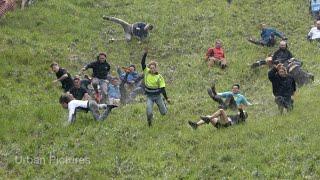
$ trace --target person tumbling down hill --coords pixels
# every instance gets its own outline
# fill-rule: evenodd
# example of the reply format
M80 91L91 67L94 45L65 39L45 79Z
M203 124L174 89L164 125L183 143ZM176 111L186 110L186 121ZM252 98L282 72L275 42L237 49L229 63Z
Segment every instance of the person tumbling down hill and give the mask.
M89 95L86 89L82 87L81 86L81 81L79 76L76 76L74 79L74 87L71 88L68 92L74 99L79 100L88 100L90 96Z
M161 114L161 115L165 115L167 112L167 108L162 98L161 93L169 104L170 103L170 99L168 97L166 93L165 86L165 81L163 77L158 71L158 66L157 62L153 61L151 61L147 66L145 61L147 56L148 50L149 49L145 48L143 56L141 62L142 69L144 73L144 77L145 93L147 97L147 109L146 107L148 125L150 126L152 125L153 113L153 107L154 103L156 103L158 107Z
M293 77L289 75L288 74L286 68L282 65L284 64L277 64L279 65L274 65L274 66L268 73L268 77L272 84L273 94L275 97L275 101L281 114L283 113L284 108L288 110L286 111L291 111L293 108L293 101L292 97L294 94L296 90L296 83Z
M81 101L83 100L74 100L70 95L66 94L60 97L59 101L63 108L68 109L69 113L68 118L68 123L73 123L76 119L76 114L77 110L81 110L90 111L92 114L95 120L100 121L102 121L107 118L112 109L118 106L113 105L99 104L92 100ZM104 112L101 114L100 115L99 109L104 109Z
M225 69L227 67L227 63L224 51L222 47L222 43L221 40L217 39L215 43L215 47L213 49L212 47L208 49L206 54L205 59L207 61L208 67L212 67L214 64L218 64L221 68L221 69Z
M138 38L139 42L140 42L148 37L149 33L153 28L153 25L149 24L150 23L139 22L131 24L121 19L113 17L105 16L102 17L104 18L102 19L111 21L121 25L124 30L125 34L125 38L127 41L131 41L132 37L133 36Z
M66 69L59 67L58 63L54 62L50 65L50 66L52 70L56 75L57 79L52 82L55 83L56 83L60 81L63 89L65 93L66 92L69 91L74 85L73 80L70 74Z
M219 128L224 128L237 124L245 122L248 117L248 116L247 112L246 112L240 108L241 109L238 109L239 112L235 115L227 115L226 111L224 109L220 109L218 110L210 116L200 116L200 120L198 122L188 121L188 123L193 129L197 129L200 126L204 124L208 124L211 123L214 127Z
M253 38L252 37L248 38L248 41L257 45L267 46L269 47L273 47L276 43L276 36L282 39L283 40L287 40L287 39L282 32L280 32L273 28L267 26L266 24L262 23L261 26L261 35L260 33L261 39L259 40L257 40Z
M218 109L219 108L223 109L227 109L229 108L233 110L235 110L238 108L244 109L246 106L251 105L251 103L247 101L246 97L241 94L240 91L240 85L238 84L234 84L232 87L231 91L230 91L219 93L216 92L215 83L216 82L213 82L211 88L208 88L207 90L210 97L215 101L219 103Z

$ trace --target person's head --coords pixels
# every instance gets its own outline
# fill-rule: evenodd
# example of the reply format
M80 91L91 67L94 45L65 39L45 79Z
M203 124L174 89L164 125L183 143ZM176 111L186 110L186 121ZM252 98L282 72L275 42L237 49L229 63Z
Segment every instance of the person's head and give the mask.
M232 87L232 92L235 94L239 93L240 89L240 85L238 84L233 84Z
M278 70L278 72L279 76L284 77L288 76L287 75L287 71L285 67L283 66L281 66Z
M105 62L107 57L106 53L101 52L100 54L99 52L98 58L97 56L98 61L103 62Z
M287 42L283 40L281 40L279 44L279 49L283 50L287 49Z
M74 79L74 87L79 88L80 88L81 84L81 80L79 76L75 76Z
M268 28L266 27L268 26L264 23L261 23L260 26L261 30Z
M59 71L59 67L58 63L54 62L50 65L50 66L53 72L57 73Z
M133 64L132 63L129 67L129 72L134 72L136 69L135 65Z
M221 48L222 46L222 41L219 39L217 39L215 43L215 47L217 48Z
M149 31L150 29L150 32L153 28L153 25L151 24L147 24L144 29L145 30Z
M112 77L111 80L111 84L114 85L118 85L119 79L116 77Z
M61 95L59 99L59 103L61 104L63 108L68 108L68 104L72 99L70 95L64 94L65 95Z
M148 63L148 68L150 69L150 73L153 74L154 74L158 73L157 64L157 62L155 61L150 61L149 65Z
M320 30L320 20L317 20L315 24L316 24L317 29Z

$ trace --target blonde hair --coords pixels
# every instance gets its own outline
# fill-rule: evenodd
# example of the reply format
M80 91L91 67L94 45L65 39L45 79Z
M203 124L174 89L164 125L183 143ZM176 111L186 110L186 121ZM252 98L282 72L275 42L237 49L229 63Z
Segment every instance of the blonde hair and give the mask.
M149 69L151 65L154 65L156 68L158 64L156 61L153 60L148 63L148 67Z

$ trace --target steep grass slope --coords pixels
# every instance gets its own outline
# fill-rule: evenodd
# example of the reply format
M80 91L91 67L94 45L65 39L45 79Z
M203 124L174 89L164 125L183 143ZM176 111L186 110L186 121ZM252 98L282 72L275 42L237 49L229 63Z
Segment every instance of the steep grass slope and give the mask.
M226 1L188 0L169 1L119 0L106 1L100 0L54 0L48 1L38 0L34 5L23 11L18 10L0 19L0 105L0 175L4 178L56 178L60 179L101 178L188 178L233 178L237 179L252 178L297 178L318 179L320 172L320 154L318 150L320 125L318 108L319 76L319 44L306 42L305 36L313 22L308 13L307 1L295 0L287 1L271 0L267 1L253 0L234 1L229 7ZM102 51L106 52L114 75L116 65L124 66L132 63L139 64L145 46L150 48L149 59L156 59L160 64L160 69L167 81L167 93L175 103L169 106L169 114L163 117L156 111L153 128L147 128L144 102L125 106L114 110L105 122L96 123L89 114L78 114L76 123L70 126L66 125L67 112L57 103L62 90L50 83L56 78L50 71L49 64L55 60L74 74L78 73L81 67L94 59L98 52ZM245 40L248 35L259 36L258 24L262 21L286 33L289 40L289 46L294 55L304 61L304 67L315 74L315 82L298 90L295 99L295 108L293 112L284 116L279 115L274 104L266 67L253 71L247 66L277 49L253 46ZM216 79L218 91L227 91L234 82L241 83L242 91L254 105L248 108L249 118L246 124L216 131L212 126L205 126L193 131L187 124L187 120L197 120L200 115L209 114L216 110L216 104L207 97L206 89L212 79ZM155 28L147 42L140 44L135 40L129 43L119 41L110 43L108 39L124 37L120 26L102 20L102 14L122 18L130 22L143 21L154 23ZM225 72L217 68L208 69L203 61L204 54L208 47L212 46L216 37L223 40L230 66Z

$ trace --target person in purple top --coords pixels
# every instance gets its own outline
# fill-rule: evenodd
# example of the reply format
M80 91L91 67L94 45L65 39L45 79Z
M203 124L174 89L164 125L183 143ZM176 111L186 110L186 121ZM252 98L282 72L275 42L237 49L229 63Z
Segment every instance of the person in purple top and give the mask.
M102 17L104 18L102 19L111 21L121 25L123 27L125 34L125 38L127 41L131 41L132 37L133 36L137 37L139 41L140 42L148 37L149 33L153 28L153 25L147 23L141 22L139 22L131 24L121 19L113 17L105 16Z

